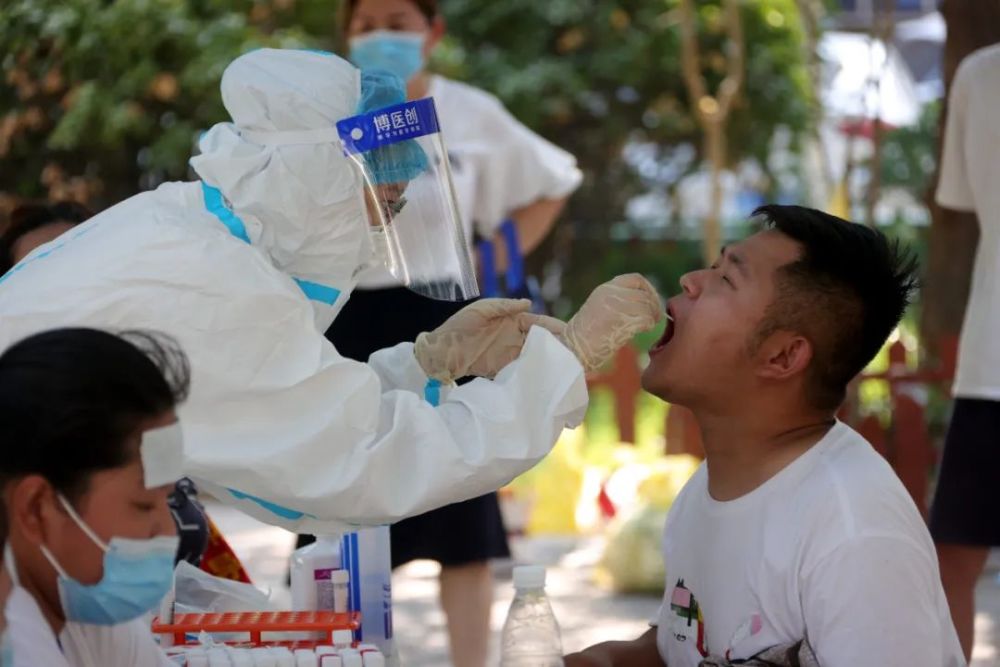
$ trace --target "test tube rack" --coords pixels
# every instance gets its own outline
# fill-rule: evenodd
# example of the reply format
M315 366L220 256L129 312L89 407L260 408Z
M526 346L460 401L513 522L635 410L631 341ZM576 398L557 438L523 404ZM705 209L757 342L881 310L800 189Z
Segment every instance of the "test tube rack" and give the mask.
M153 620L152 631L160 635L172 635L174 647L188 645L193 637L196 642L198 633L248 633L249 641L237 642L242 646L294 646L298 648L308 648L332 643L332 633L339 630L357 631L360 627L361 617L359 612L340 613L327 611L278 611L271 612L188 613L175 615L172 623L162 623L158 617ZM314 641L298 641L294 642L268 641L262 638L262 633L305 632L322 633L322 638Z

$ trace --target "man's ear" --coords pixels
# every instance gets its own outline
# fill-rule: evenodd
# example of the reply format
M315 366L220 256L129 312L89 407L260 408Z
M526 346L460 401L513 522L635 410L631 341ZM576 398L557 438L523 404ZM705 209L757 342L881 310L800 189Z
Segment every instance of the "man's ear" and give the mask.
M58 501L54 490L47 480L38 475L28 475L8 483L3 494L8 516L9 530L17 530L27 542L41 544L47 542L48 534L59 525L58 508Z
M802 335L788 331L777 331L772 334L760 345L756 356L758 361L757 374L761 379L780 381L789 379L805 372L812 359L813 353L812 343Z

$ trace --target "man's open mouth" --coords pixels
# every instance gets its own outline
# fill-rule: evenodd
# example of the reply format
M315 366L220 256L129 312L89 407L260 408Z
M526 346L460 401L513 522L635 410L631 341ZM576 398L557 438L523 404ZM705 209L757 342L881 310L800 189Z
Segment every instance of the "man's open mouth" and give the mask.
M672 339L675 333L676 325L676 321L672 313L669 305L668 304L666 316L667 321L663 335L660 339L650 350L650 355L655 355L664 349Z

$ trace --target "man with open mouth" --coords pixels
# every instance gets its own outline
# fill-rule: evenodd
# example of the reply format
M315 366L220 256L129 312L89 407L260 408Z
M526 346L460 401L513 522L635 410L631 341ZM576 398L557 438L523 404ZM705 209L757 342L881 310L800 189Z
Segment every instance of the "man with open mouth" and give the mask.
M919 511L885 460L858 434L835 418L850 381L869 363L898 324L915 288L916 263L911 254L876 231L805 207L771 205L755 211L762 230L724 249L713 266L683 276L680 293L668 301L668 327L652 350L642 384L649 393L692 410L703 437L706 459L673 504L664 531L666 593L653 627L636 641L603 643L566 657L566 666L691 667L739 663L784 645L825 667L892 665L950 667L966 664L948 611L932 541Z

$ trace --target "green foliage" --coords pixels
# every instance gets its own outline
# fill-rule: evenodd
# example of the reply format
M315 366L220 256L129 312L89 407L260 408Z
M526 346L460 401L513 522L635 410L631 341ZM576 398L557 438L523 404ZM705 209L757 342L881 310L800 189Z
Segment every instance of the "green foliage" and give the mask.
M625 202L642 189L642 183L621 164L620 149L629 140L652 141L667 145L688 142L700 147L700 131L692 114L681 71L678 0L572 0L484 2L480 0L453 0L446 4L451 40L437 64L448 75L467 79L497 94L519 119L577 155L588 177L587 185L577 196L573 216L598 237L606 236L605 226L620 217ZM774 129L783 124L800 132L808 123L809 87L798 10L794 0L752 0L741 3L747 50L745 87L730 122L729 133L732 161L754 156L764 163ZM719 0L704 0L697 3L705 75L710 91L715 91L725 71L726 34Z
M266 45L298 47L308 43L301 28L262 27L253 23L253 2L232 3L215 0L11 0L0 5L0 49L5 77L0 89L0 109L7 110L0 131L0 189L26 196L68 196L106 205L166 179L183 179L197 133L226 117L217 88L224 66L240 53ZM256 13L260 22L269 18Z
M0 50L4 74L0 90L0 192L32 197L71 197L102 207L166 180L186 178L188 160L199 132L226 118L217 87L224 68L236 55L264 45L329 48L335 43L337 0L8 0L0 5ZM631 246L608 252L608 227L622 218L625 202L649 186L622 161L622 146L631 141L648 141L667 146L689 143L700 148L700 131L691 112L680 68L678 0L448 0L443 5L451 35L435 57L435 68L495 93L526 124L576 155L587 178L566 213L577 234L567 261L570 308L596 283L639 262L669 288L698 255L678 246L636 253ZM798 12L795 0L747 0L741 4L747 49L745 86L729 122L730 160L757 158L763 166L774 129L786 125L798 133L808 125L810 95ZM697 1L704 72L712 92L725 72L726 37L719 0ZM536 258L535 270L549 256L551 245Z
M914 126L894 129L887 133L883 139L880 169L882 187L901 187L907 190L919 200L923 199L933 176L937 161L936 146L941 103L931 103L923 107L918 124Z

